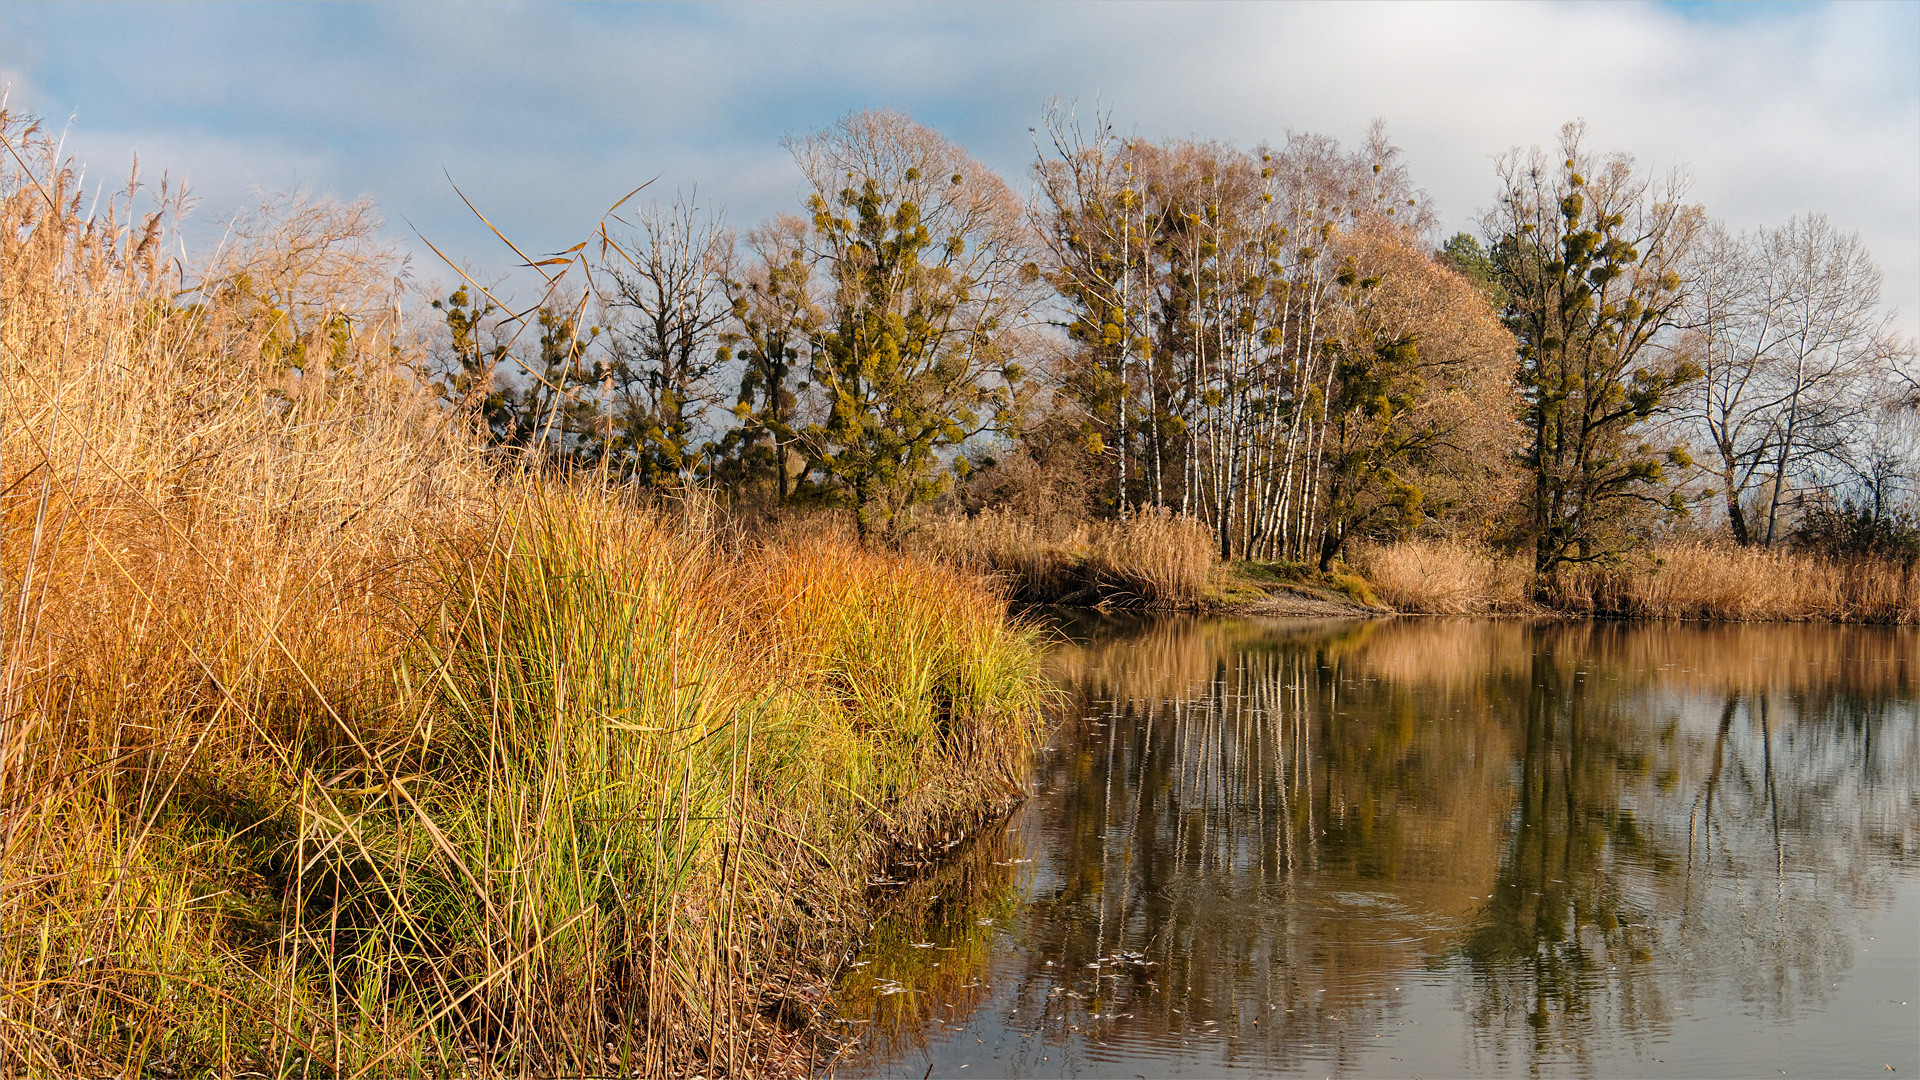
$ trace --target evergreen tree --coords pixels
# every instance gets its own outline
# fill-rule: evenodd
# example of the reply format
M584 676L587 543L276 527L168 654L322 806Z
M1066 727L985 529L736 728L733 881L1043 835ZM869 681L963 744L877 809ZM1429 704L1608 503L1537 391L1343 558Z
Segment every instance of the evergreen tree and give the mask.
M1454 235L1441 248L1436 258L1440 263L1465 277L1486 297L1496 310L1505 309L1510 301L1493 260L1475 236L1462 232Z
M508 346L498 341L486 341L488 334L487 320L496 312L492 302L472 298L464 286L445 298L432 300L432 307L443 312L451 340L451 351L433 384L435 392L459 412L469 412L484 425L490 438L495 444L506 445L516 442L519 420L512 390L498 379L502 364L509 359Z
M600 458L606 427L595 392L604 377L604 366L589 359L589 344L601 331L595 326L583 341L576 333L578 311L544 305L532 313L539 335L535 348L516 354L514 336L502 337L502 328L489 322L496 309L492 303L473 298L465 287L431 304L444 315L450 334L451 351L434 386L437 393L458 409L467 410L485 425L488 438L497 445L588 464Z
M1420 353L1412 336L1393 338L1377 335L1357 348L1342 348L1329 407L1330 429L1325 466L1326 514L1318 551L1319 568L1325 572L1350 537L1358 533L1400 533L1412 527L1424 494L1406 475L1435 435L1427 426L1408 422L1425 388L1417 370Z
M581 466L591 466L603 460L607 426L596 391L605 383L605 366L590 359L589 343L601 333L600 327L591 327L585 340L578 335L579 305L570 310L544 304L535 315L540 337L532 356L519 359L525 379L518 395L518 442L550 461L566 460Z
M742 276L726 283L735 327L724 336L722 361L738 360L741 371L737 399L732 411L740 423L723 441L721 459L728 479L736 489L767 491L779 505L792 496L800 403L795 379L806 373L811 329L817 311L809 293L813 273L805 258L806 223L797 218L783 216L748 235L747 242L760 258Z

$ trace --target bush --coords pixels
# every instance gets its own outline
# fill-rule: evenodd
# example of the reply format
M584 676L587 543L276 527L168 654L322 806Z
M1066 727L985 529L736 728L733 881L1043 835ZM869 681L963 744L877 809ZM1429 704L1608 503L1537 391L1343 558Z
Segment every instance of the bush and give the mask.
M1877 512L1873 507L1844 500L1840 503L1822 502L1806 510L1789 537L1790 547L1832 559L1853 558L1879 558L1909 566L1920 560L1920 522L1911 511Z

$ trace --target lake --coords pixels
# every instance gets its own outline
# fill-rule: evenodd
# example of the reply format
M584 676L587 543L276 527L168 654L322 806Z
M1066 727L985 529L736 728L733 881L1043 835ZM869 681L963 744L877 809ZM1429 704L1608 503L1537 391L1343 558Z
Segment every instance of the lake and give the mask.
M1036 764L1034 797L927 874L891 892L886 915L840 983L849 1049L833 1066L838 1077L1337 1075L1437 1077L1529 1072L1552 1076L1882 1076L1920 1073L1920 638L1915 628L1413 619L1341 622L1053 615L1064 641L1050 656L1063 718Z

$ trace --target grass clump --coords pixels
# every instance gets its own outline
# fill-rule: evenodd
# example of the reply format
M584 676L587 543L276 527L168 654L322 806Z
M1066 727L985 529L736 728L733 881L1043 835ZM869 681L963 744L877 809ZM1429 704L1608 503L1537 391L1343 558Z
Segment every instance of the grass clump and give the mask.
M68 170L5 173L0 220L0 671L0 1072L41 1074L760 1074L795 1069L796 1024L863 922L866 878L895 851L960 831L1016 798L1040 700L1036 635L1005 621L1002 598L979 577L813 534L755 539L591 481L547 478L491 456L394 366L411 346L401 326L294 326L241 291L206 288L186 303L158 260L161 218L129 220L128 200L83 219Z
M1641 556L1615 565L1597 565L1568 571L1536 597L1529 559L1522 555L1505 555L1483 546L1449 541L1413 540L1358 549L1353 563L1389 604L1399 611L1436 614L1559 613L1592 616L1738 621L1826 621L1912 624L1920 621L1920 570L1909 560L1870 553L1841 557L1794 549L1771 549L1695 541L1657 543Z
M1361 546L1355 551L1352 563L1385 603L1402 612L1453 615L1511 613L1535 610L1531 602L1532 566L1526 555L1503 554L1481 544L1451 540L1407 540L1399 543Z
M1121 520L1041 523L1003 510L988 510L975 515L928 515L904 535L906 548L944 563L996 576L1015 601L1129 608L1184 609L1202 605L1218 562L1212 532L1195 518L1147 508Z

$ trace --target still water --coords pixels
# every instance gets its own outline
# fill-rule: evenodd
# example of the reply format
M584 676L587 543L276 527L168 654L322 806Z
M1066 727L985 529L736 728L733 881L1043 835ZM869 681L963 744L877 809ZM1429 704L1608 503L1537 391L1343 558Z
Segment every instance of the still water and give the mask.
M840 987L853 1048L833 1066L839 1077L1337 1075L1830 1076L1920 1074L1920 635L1914 629L1412 620L1350 623L1170 619L1078 620L1053 655L1064 719L1037 765L1035 797L900 895Z

